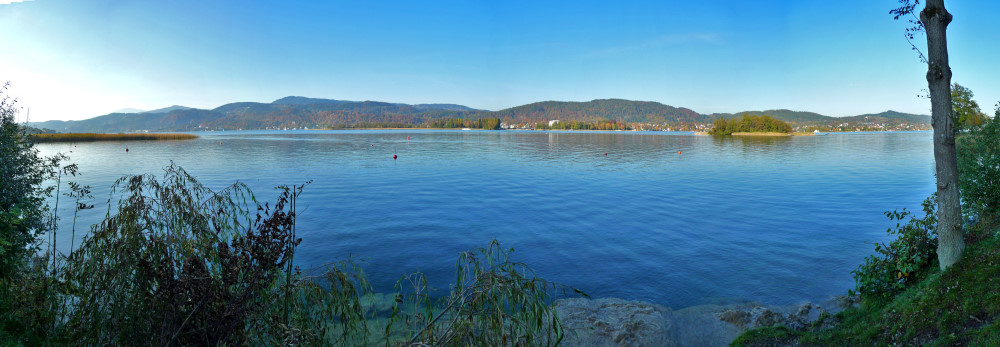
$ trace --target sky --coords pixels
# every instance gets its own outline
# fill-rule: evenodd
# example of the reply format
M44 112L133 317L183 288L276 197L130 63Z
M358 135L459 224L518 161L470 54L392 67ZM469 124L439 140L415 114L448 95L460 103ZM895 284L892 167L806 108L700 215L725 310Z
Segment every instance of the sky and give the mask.
M86 119L126 108L149 110L175 105L210 109L235 101L269 102L290 95L345 100L415 103L453 103L481 109L497 110L540 101L585 101L606 98L652 101L705 113L784 108L843 117L892 110L929 115L925 67L904 37L905 21L894 21L888 11L898 5L896 0L792 1L514 1L210 1L0 0L0 81L12 84L3 94L15 98L31 121ZM983 111L990 115L1000 97L1000 48L995 18L1000 2L975 0L945 1L954 18L947 32L953 80L971 89ZM923 50L926 38L921 34L913 42Z

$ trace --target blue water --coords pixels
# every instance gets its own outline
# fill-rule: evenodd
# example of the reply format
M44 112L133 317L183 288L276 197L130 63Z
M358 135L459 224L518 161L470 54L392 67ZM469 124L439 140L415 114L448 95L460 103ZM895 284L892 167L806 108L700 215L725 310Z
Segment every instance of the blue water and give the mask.
M432 285L442 287L454 280L454 267L458 252L486 246L492 238L515 250L513 257L530 265L540 277L576 287L593 296L646 300L674 307L752 300L772 304L820 301L854 287L850 272L873 250L871 242L884 241L889 224L882 211L905 208L918 211L920 202L934 191L932 141L930 132L829 134L825 136L782 138L718 138L682 133L652 132L411 131L276 131L199 133L199 140L115 143L39 144L43 154L66 151L84 174L71 179L95 188L95 201L107 201L111 184L123 174L157 173L172 160L216 190L239 180L252 187L260 199L274 199L274 186L299 184L312 179L299 201L298 231L303 240L295 259L304 268L356 256L366 260L364 267L376 290L389 291L400 276L418 270L428 275ZM63 201L59 248L68 244L72 205ZM107 212L100 207L80 217L80 224L95 223Z

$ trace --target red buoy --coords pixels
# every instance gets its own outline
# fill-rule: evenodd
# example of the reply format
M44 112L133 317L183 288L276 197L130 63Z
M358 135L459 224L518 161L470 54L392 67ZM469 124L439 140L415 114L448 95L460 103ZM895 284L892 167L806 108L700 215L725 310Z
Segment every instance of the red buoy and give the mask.
M604 155L607 156L608 154L609 153L605 152Z
M397 155L394 154L393 157L394 160L397 159Z

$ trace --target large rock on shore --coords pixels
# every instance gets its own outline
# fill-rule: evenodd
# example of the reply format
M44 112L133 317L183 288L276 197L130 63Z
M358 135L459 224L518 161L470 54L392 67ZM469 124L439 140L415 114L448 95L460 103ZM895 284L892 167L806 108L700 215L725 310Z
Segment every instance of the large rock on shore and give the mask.
M555 309L567 332L563 345L572 346L725 346L741 332L740 328L722 321L714 314L723 307L710 305L693 307L675 311L663 306L640 301L627 301L615 298L593 299L576 298L560 300L555 303Z
M801 330L808 326L825 312L821 307L810 303L787 306L767 306L751 303L728 305L703 305L674 310L664 306L640 301L630 301L614 298L591 299L574 298L555 301L554 307L567 333L563 344L567 346L726 346L742 332L748 329L778 325L783 325L792 329Z

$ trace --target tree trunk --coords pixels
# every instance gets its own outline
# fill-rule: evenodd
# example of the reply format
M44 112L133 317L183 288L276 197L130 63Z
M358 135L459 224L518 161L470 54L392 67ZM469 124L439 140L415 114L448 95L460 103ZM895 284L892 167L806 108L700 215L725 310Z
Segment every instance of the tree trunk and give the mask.
M941 269L944 270L959 260L965 247L963 235L958 185L958 174L955 141L954 125L951 115L952 110L950 84L952 75L948 61L946 29L953 16L946 11L943 0L928 0L924 9L920 14L920 20L925 25L928 47L928 71L926 76L929 88L932 106L932 117L937 186L938 257Z

